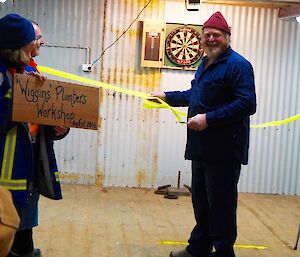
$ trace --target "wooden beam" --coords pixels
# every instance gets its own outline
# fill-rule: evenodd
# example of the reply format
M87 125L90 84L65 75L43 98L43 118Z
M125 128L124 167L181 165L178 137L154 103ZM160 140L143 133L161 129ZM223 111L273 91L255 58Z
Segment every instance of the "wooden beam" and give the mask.
M279 8L278 18L284 19L287 18L295 17L300 16L300 3L299 5L291 7Z
M206 4L221 4L226 5L245 6L251 6L264 8L274 8L287 7L294 6L300 4L300 0L251 0L253 1L247 0L202 0L201 3Z

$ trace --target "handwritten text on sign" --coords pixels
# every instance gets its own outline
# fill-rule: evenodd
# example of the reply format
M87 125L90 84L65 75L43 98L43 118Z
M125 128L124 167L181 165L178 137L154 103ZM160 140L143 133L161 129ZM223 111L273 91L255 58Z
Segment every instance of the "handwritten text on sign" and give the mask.
M97 88L52 80L47 80L41 82L33 76L15 74L13 88L13 109L12 118L14 121L29 122L46 125L74 127L88 129L98 129L99 95L99 88Z

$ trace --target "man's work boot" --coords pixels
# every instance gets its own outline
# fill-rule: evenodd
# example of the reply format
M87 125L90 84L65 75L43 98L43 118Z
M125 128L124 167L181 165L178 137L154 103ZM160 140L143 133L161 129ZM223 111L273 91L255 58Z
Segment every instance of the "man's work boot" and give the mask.
M32 250L30 253L24 254L22 255L11 252L6 256L8 257L34 257L34 253Z
M40 249L39 248L35 248L33 251L34 257L42 257L42 254Z
M218 251L220 252L214 251L216 252L212 252L210 256L211 257L221 257L219 256L224 257L235 257L235 255L233 251L228 252L224 252Z
M34 250L29 253L28 253L24 255L20 255L12 252L8 253L10 254L6 256L9 257L42 257L41 250L37 248L34 249Z
M173 251L170 253L170 257L193 257L192 255L188 253L186 249L182 249L184 250Z

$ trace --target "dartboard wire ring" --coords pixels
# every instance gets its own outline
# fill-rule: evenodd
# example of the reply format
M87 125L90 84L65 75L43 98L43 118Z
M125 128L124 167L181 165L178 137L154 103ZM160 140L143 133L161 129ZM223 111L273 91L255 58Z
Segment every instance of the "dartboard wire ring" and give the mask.
M200 40L200 33L195 29L189 26L181 26L176 28L169 33L165 42L165 51L167 56L169 60L177 65L184 66L190 66L198 61L203 55L203 51L201 47Z

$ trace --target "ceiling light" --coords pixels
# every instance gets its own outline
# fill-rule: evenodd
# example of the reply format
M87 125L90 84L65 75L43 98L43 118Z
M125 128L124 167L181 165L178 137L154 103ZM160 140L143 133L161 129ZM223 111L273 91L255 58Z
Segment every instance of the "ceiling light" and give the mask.
M296 16L296 20L299 24L300 22L300 16L298 16L297 18Z

